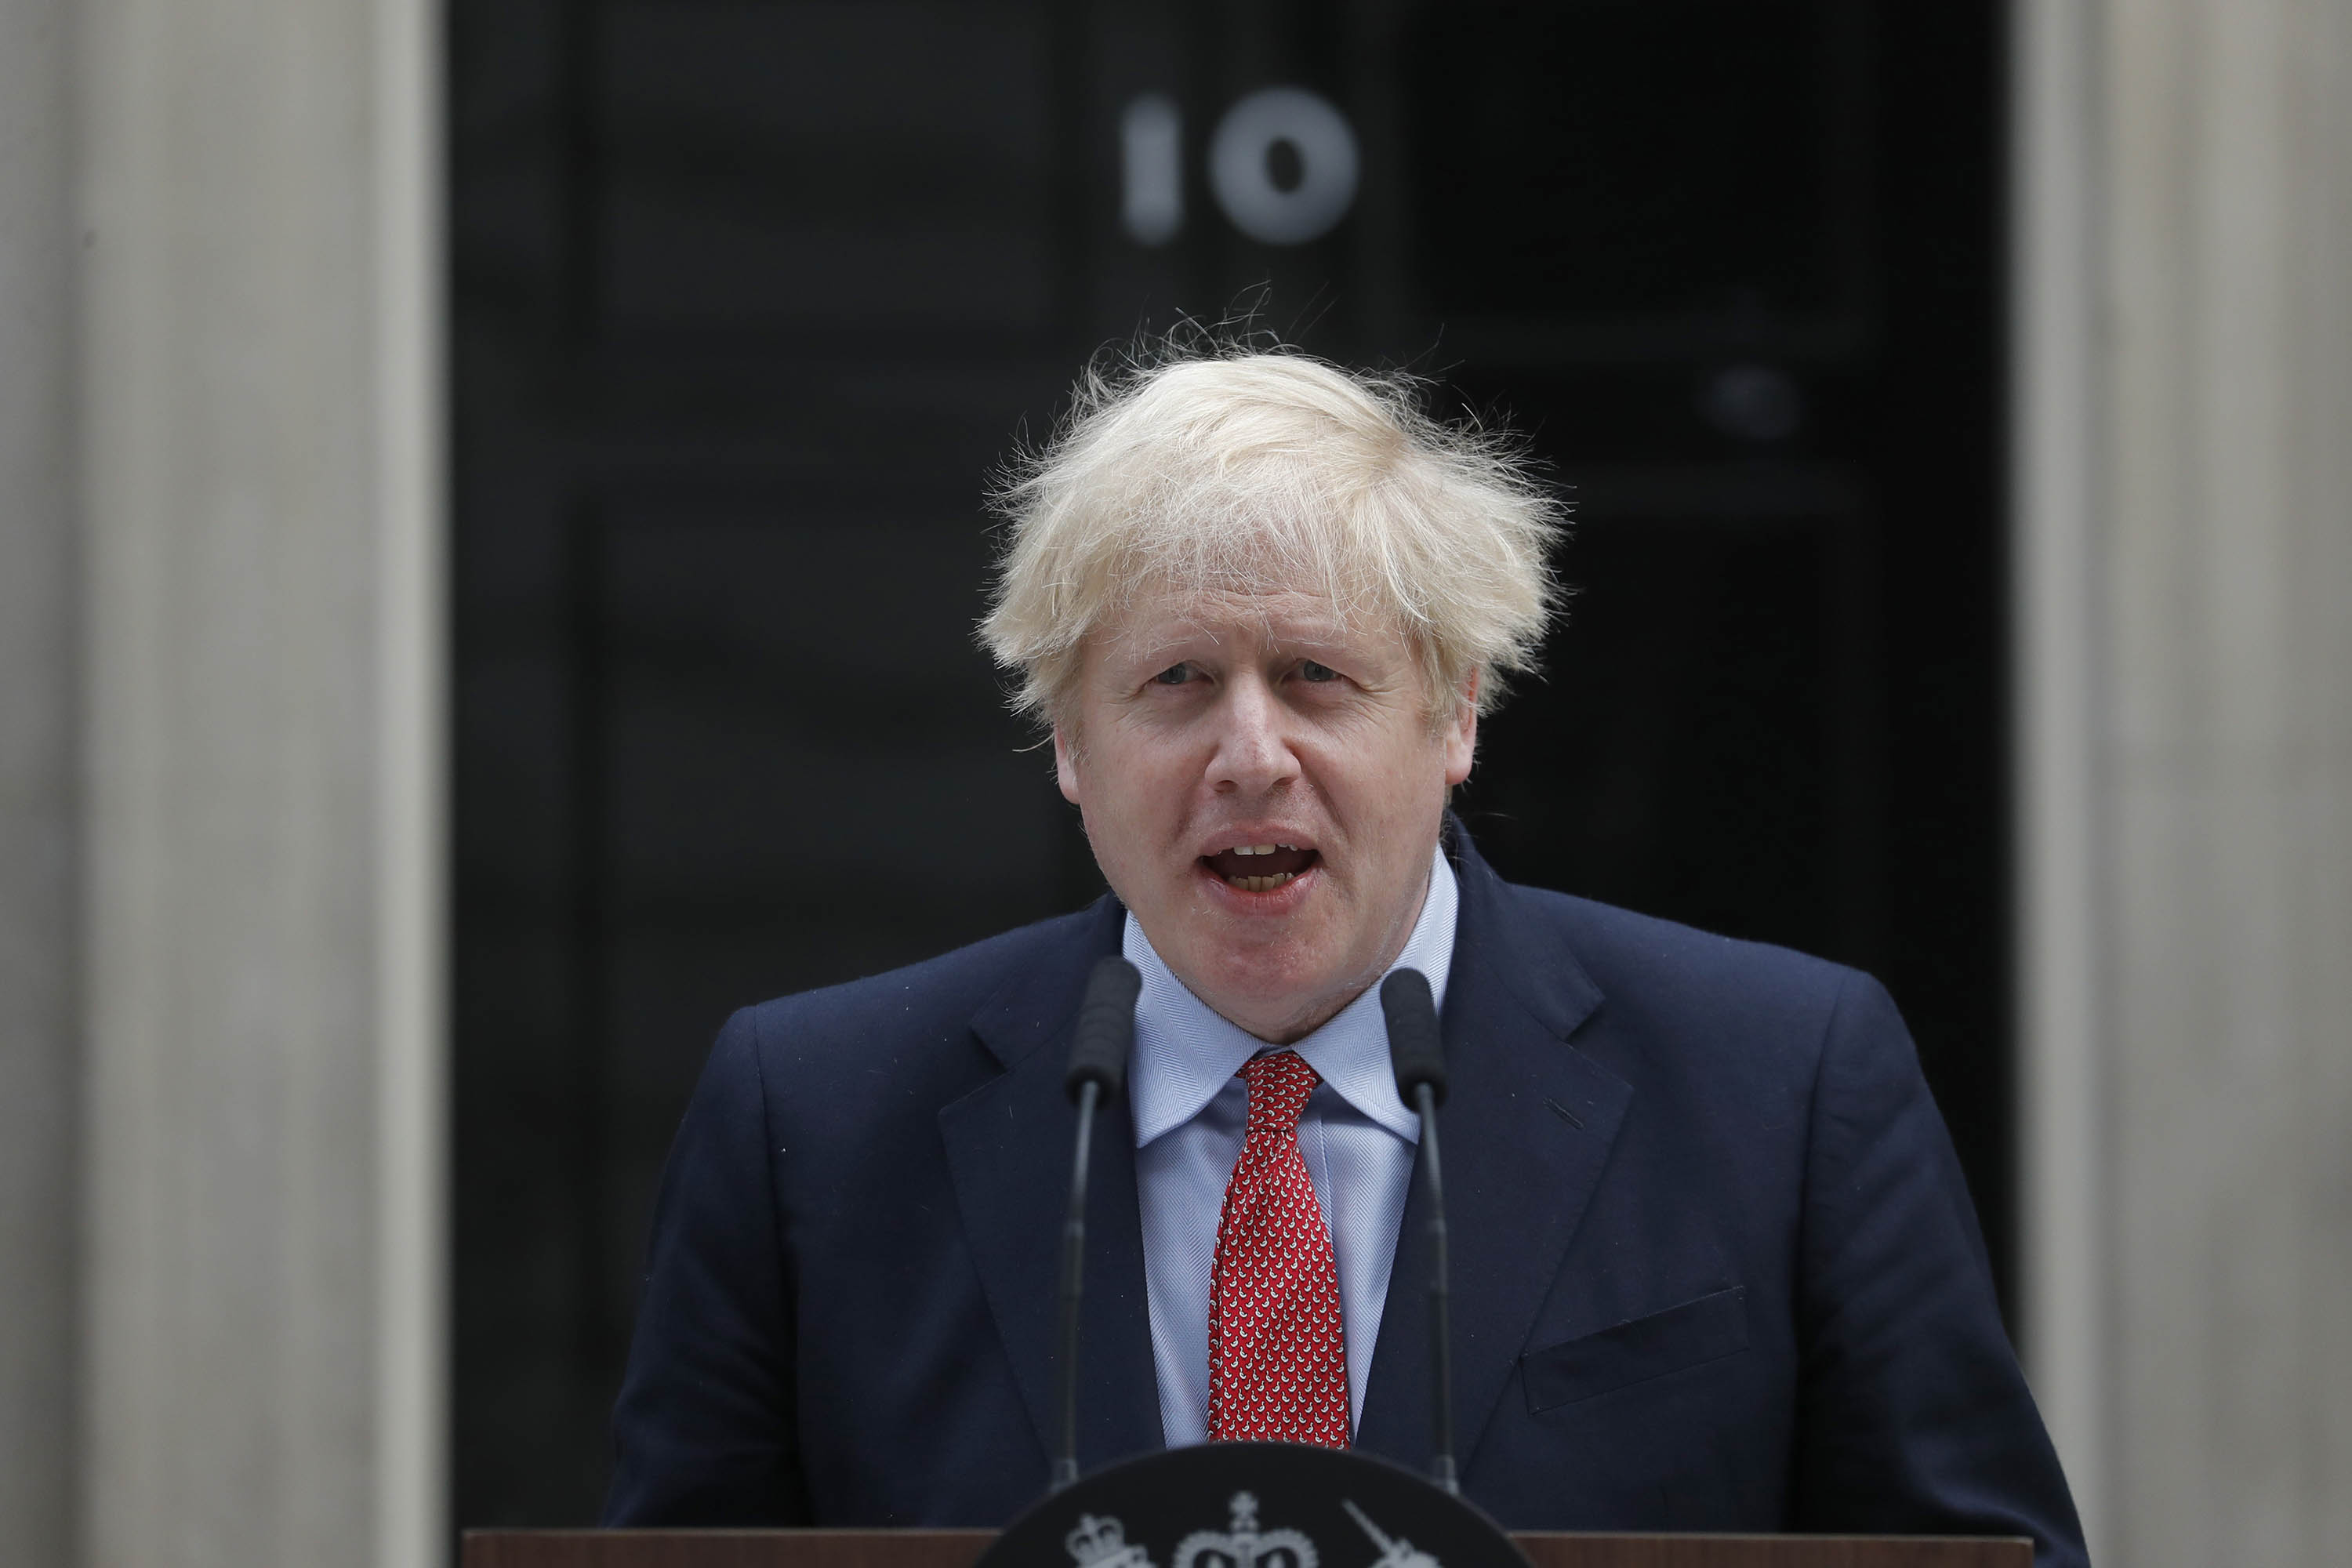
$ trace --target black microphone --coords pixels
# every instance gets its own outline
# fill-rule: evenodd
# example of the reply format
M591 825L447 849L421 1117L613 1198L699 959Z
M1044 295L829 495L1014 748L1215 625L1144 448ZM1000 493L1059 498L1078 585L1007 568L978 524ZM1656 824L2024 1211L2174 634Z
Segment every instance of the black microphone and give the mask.
M1446 1098L1447 1078L1436 1011L1427 978L1418 971L1403 967L1391 972L1381 984L1381 999L1388 1030L1393 1069L1401 1097L1418 1111L1421 1126L1421 1161L1430 1197L1429 1234L1433 1258L1430 1289L1433 1479L1449 1495L1460 1495L1454 1454L1451 1391L1447 1239L1442 1172L1435 1111Z
M1085 1214L1093 1121L1100 1100L1121 1092L1135 1028L1135 1009L1141 984L1139 971L1124 958L1113 953L1099 960L1091 973L1079 1011L1065 1088L1078 1109L1069 1200L1063 1233L1059 1293L1060 1356L1058 1373L1062 1440L1053 1464L1049 1489L1056 1492L1077 1480L1077 1358L1085 1244Z

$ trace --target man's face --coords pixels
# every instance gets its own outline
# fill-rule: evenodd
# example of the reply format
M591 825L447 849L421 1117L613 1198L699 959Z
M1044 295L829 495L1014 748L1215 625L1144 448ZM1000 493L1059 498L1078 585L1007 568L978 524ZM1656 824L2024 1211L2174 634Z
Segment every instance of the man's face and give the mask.
M1431 727L1432 697L1402 634L1386 626L1349 625L1325 598L1288 591L1150 599L1087 646L1076 696L1055 732L1061 790L1079 806L1099 868L1171 968L1211 1007L1258 1037L1282 1044L1308 1033L1378 979L1401 951L1418 915L1449 789L1468 776L1475 745L1475 710L1466 700L1441 731ZM1455 693L1439 703L1454 713Z

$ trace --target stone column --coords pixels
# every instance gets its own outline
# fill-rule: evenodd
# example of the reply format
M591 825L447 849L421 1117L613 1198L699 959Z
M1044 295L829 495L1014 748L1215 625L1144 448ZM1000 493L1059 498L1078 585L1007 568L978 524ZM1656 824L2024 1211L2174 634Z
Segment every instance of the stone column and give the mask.
M2020 8L2019 611L2030 1360L2107 1563L2136 1567L2352 1562L2352 0L2028 0Z
M77 1159L75 755L75 520L73 510L72 253L69 7L65 0L0 0L0 1563L64 1564L73 1554Z
M436 46L430 0L81 0L78 22L84 708L87 1304L82 1551L96 1565L421 1564L441 1561L440 731Z

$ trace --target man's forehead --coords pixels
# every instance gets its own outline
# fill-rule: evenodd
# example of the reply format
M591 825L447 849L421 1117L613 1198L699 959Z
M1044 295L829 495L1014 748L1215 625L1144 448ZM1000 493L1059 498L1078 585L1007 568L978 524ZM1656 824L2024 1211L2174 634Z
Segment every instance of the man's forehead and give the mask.
M1391 617L1371 605L1339 601L1326 594L1286 586L1220 587L1164 590L1139 595L1107 618L1098 628L1102 640L1112 645L1151 644L1204 636L1219 642L1236 639L1336 643L1402 651L1405 639Z

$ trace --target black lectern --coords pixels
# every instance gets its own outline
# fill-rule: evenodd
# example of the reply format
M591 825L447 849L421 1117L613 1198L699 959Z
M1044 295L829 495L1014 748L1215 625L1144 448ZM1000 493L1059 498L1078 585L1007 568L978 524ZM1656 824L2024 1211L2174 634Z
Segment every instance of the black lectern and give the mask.
M470 1531L465 1536L462 1568L971 1568L996 1536L992 1531L805 1530L761 1531ZM1535 1568L2032 1568L2032 1547L2024 1540L1848 1537L1519 1533L1511 1538ZM1326 1568L1358 1568L1354 1560Z

